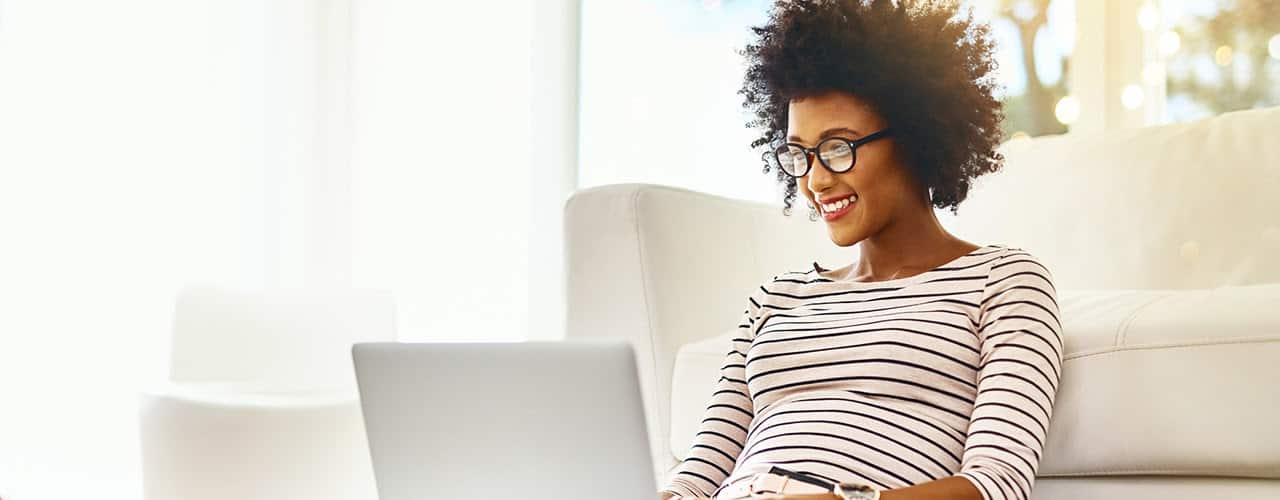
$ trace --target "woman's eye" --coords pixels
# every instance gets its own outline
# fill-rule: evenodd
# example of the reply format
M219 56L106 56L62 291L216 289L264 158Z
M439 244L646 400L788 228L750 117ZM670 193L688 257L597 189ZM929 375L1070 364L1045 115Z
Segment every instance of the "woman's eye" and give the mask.
M824 148L822 152L823 157L828 159L841 157L850 154L851 150L847 144L843 143L837 143L837 144Z

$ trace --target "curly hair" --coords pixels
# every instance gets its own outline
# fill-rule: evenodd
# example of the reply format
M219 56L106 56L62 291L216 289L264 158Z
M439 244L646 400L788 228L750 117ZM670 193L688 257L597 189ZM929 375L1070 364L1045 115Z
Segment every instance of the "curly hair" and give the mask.
M751 143L752 148L780 146L785 140L789 101L833 91L844 91L867 101L894 128L896 149L921 184L929 190L932 206L956 212L976 177L999 170L1004 158L995 150L1003 136L1000 127L1004 112L996 96L994 45L988 25L974 21L971 11L962 15L956 2L920 0L785 0L775 4L765 25L752 28L755 38L742 52L748 64L743 86L744 106L753 116L747 124L763 134ZM784 211L789 214L797 191L796 180L783 172L766 149L764 171L776 170L777 179L785 186Z

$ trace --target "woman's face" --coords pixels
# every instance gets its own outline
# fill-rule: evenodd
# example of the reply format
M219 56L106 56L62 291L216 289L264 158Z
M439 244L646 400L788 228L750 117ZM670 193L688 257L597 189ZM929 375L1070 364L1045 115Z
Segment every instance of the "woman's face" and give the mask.
M872 141L856 148L853 169L833 175L815 156L806 175L797 179L798 190L818 209L822 220L826 223L831 240L839 246L850 246L879 232L893 222L897 216L921 202L921 193L908 168L896 157L893 136ZM851 94L835 91L791 101L788 114L787 141L810 147L829 137L857 139L886 128L888 124L866 102ZM828 205L848 199L853 195L857 197L847 208L830 211Z

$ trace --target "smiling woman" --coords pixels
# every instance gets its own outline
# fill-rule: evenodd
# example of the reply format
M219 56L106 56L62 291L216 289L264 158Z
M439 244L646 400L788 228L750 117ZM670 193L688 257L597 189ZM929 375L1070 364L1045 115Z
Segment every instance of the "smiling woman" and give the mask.
M821 211L833 241L840 246L852 245L883 228L894 214L910 213L912 206L928 205L927 194L911 169L903 167L895 136L872 142L863 140L883 137L889 125L865 100L847 92L834 91L814 96L794 99L787 108L789 137L788 152L795 151L799 143L818 140L820 146L843 140L862 145L859 149L837 147L828 154L832 159L819 162L827 168L788 169L781 161L792 155L784 154L776 157L791 180L791 189L798 189L814 208ZM865 137L859 130L876 132ZM850 200L846 207L843 200Z
M763 132L752 147L781 145L789 128L792 102L836 90L856 97L845 103L857 109L858 116L846 116L848 120L886 122L895 127L895 151L923 189L928 189L933 206L955 209L967 194L973 178L999 169L1001 157L995 150L1001 139L1002 106L995 96L994 49L987 26L965 17L954 23L958 6L935 2L904 2L895 8L891 2L799 2L780 4L768 26L754 29L759 39L745 50L750 66L741 92L756 118L751 123ZM766 171L778 167L778 179L787 188L785 203L789 208L796 192L796 181L776 164L765 164ZM834 103L822 100L813 111L832 112Z
M976 245L949 234L938 222L934 208L957 209L977 176L998 171L1001 105L993 96L993 46L986 27L959 13L954 3L900 0L798 0L778 3L745 52L750 64L742 91L761 135L752 146L767 146L765 171L774 170L785 189L784 212L788 214L797 192L808 201L815 221L820 213L833 244L858 248L856 261L832 271L814 262L812 269L783 271L751 294L692 447L663 490L665 495L733 499L778 467L837 485L830 498L902 500L1026 500L1031 494L1063 366L1061 329L1052 274L1030 253L1004 244Z

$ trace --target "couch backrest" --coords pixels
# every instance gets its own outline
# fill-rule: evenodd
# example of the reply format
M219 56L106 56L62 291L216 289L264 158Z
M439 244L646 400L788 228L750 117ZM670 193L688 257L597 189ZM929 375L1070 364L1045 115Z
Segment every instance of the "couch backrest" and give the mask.
M961 204L957 218L944 217L944 225L963 238L979 243L1007 243L1027 249L1055 270L1059 288L1125 289L1130 288L1184 289L1280 282L1280 143L1280 107L1230 113L1196 122L1092 134L1068 135L1013 141L1003 146L1007 161L1004 171L980 179L969 200Z
M394 300L388 292L373 290L313 291L294 290L248 291L193 285L179 292L175 309L170 361L170 381L178 383L232 383L267 391L298 391L356 389L350 351L352 344L362 342L393 341L396 337Z

